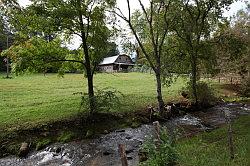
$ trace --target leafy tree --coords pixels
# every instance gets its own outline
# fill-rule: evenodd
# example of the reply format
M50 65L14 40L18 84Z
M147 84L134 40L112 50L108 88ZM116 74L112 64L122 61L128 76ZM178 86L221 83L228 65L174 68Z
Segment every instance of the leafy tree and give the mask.
M108 45L108 52L106 56L107 57L119 55L119 51L117 47L119 46L114 42L110 42Z
M24 34L28 37L35 36L44 37L47 33L48 35L55 34L61 34L69 38L75 35L80 36L82 52L74 61L80 63L84 68L88 82L88 86L89 106L91 114L95 112L95 101L93 85L93 75L99 62L102 60L103 56L107 54L107 50L108 40L111 34L106 24L106 14L105 10L112 7L116 2L112 0L89 0L85 1L81 0L69 0L65 1L57 0L32 0L32 4L26 8L21 10L16 10L11 13L14 15L15 20L12 20L12 25L19 31L21 31L20 36ZM48 59L53 62L59 60L54 57L49 57L44 60ZM72 59L64 59L61 61L72 61Z
M250 8L248 7L246 11L242 10L238 11L236 15L233 19L231 23L231 25L229 21L225 21L221 23L218 30L216 31L214 39L213 39L215 43L214 46L214 50L216 50L217 64L217 68L219 69L220 73L236 73L240 74L243 79L248 75L249 75L250 52L249 43L250 45L249 32L249 17L250 19L249 12Z
M5 31L4 33L5 26L3 17L3 13L1 11L0 13L0 54L6 47L6 42ZM3 63L4 58L2 57L0 57L0 71L3 71L4 69L4 61Z
M148 63L155 73L157 85L157 92L158 108L161 114L164 110L164 102L162 96L162 69L163 61L162 63L163 51L163 47L168 44L166 40L167 34L171 32L171 28L176 18L173 13L172 8L175 4L173 0L159 1L151 0L148 8L143 4L141 0L138 0L142 11L137 11L132 14L131 11L131 5L129 0L127 0L128 16L127 18L118 7L114 12L127 23L132 32L135 37L140 49L145 57L147 59Z
M11 30L9 26L9 19L8 15L11 9L19 9L20 7L16 0L1 0L0 3L0 53L5 49L7 49L13 42L13 36ZM9 78L9 57L0 57L0 71L2 66L4 69L6 65L6 78Z
M36 37L34 37L23 43L18 45L14 45L7 50L8 51L3 52L3 55L7 54L12 60L12 70L16 75L21 74L24 72L41 72L45 73L47 70L51 70L52 69L58 71L63 71L63 64L59 62L77 62L77 63L81 62L74 59L67 59L69 54L69 50L67 48L61 47L61 41L58 39L49 42L43 39Z
M204 49L205 43L204 41L210 38L212 32L222 14L222 10L233 2L232 0L217 0L219 1L211 0L197 0L193 1L187 0L180 0L178 5L179 9L178 10L178 25L174 28L176 33L182 42L182 47L186 54L188 55L191 68L191 78L193 93L193 95L195 98L196 105L198 101L197 96L197 91L196 86L197 88L198 72L198 66L200 58L205 55Z

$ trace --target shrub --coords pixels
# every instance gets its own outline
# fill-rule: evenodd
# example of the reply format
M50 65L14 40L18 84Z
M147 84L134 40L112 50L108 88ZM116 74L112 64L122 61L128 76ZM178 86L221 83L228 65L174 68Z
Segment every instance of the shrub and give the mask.
M240 94L245 97L250 97L250 76L247 77L241 81L240 90Z
M201 105L205 105L205 106L209 105L213 105L217 100L217 97L216 99L215 94L211 86L205 82L199 81L197 83L197 95L198 101ZM189 81L187 85L183 90L187 95L188 98L192 100L190 101L195 101L195 98L193 94L192 83L190 82Z
M112 88L105 88L103 89L96 89L95 91L95 95L94 99L95 103L95 112L103 112L108 111L115 108L119 107L121 104L119 97L123 96L120 92ZM84 94L80 93L82 94L81 99L81 109L91 110L89 108L89 99L87 94Z
M144 162L140 163L141 166L171 166L176 165L178 157L178 154L176 150L174 142L168 135L166 131L167 130L162 129L160 133L161 144L160 142L159 146L156 146L153 139L150 140L145 143L143 147L143 151L145 151L147 155L148 159Z
M51 139L47 138L43 139L42 139L37 142L36 146L36 150L41 150L42 149L52 142Z
M60 143L61 142L65 143L68 142L74 138L75 136L76 135L72 132L68 131L64 132L63 131L57 139Z

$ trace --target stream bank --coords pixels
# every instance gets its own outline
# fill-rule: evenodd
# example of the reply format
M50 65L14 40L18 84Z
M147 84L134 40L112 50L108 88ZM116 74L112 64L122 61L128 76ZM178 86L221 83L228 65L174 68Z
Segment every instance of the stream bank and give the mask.
M21 159L14 156L10 156L0 159L0 165L7 166L9 165L14 166L27 166L31 165L48 166L57 166L61 165L68 166L73 165L86 166L121 166L118 151L118 144L122 143L126 145L126 149L129 165L132 166L137 165L139 161L138 154L139 149L143 142L153 134L153 126L150 124L145 124L135 128L127 128L116 130L107 134L103 134L97 138L89 139L77 140L67 143L58 143L52 144L41 150L30 153L26 158ZM193 112L179 117L173 118L165 123L161 123L162 126L173 127L177 129L180 133L181 137L189 137L200 132L213 130L225 124L224 110L229 110L233 119L234 119L241 115L250 115L250 104L228 103L224 103L202 111Z

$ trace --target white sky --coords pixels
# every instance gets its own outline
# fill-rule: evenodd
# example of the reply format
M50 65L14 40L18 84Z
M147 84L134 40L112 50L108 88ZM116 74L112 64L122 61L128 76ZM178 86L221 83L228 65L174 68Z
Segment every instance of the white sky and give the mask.
M237 11L246 7L244 0L240 0L240 1L235 2L231 5L229 10L227 12L225 9L223 16L228 17L233 16ZM121 10L126 17L128 15L127 4L126 0L117 0L117 4L118 6ZM140 9L140 5L138 1L139 0L130 0L130 2L131 10L134 11L136 9ZM79 40L75 39L71 42L73 43L71 45L70 43L68 47L72 49L78 48L80 44ZM22 6L26 6L32 3L28 0L18 0L19 4ZM149 0L142 0L143 4L145 4L147 6L148 3L149 5ZM122 27L125 27L126 25L122 20L120 23Z

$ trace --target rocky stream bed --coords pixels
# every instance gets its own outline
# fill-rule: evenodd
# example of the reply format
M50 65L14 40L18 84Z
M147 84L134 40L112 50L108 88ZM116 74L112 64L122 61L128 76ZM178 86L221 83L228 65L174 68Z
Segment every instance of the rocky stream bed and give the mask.
M40 151L31 152L26 158L19 158L15 156L10 156L0 159L0 166L121 166L118 150L118 144L126 144L126 152L129 166L136 166L139 162L139 157L138 155L139 149L143 142L153 134L153 126L150 124L146 124L136 128L127 128L114 131L108 134L103 135L99 138L95 139L76 141L68 143L55 143ZM203 111L199 111L174 118L160 125L173 128L177 128L180 131L181 137L188 137L200 132L215 129L226 123L224 112L226 110L230 111L233 119L238 117L240 115L245 115L250 114L250 104L228 103L224 103Z

